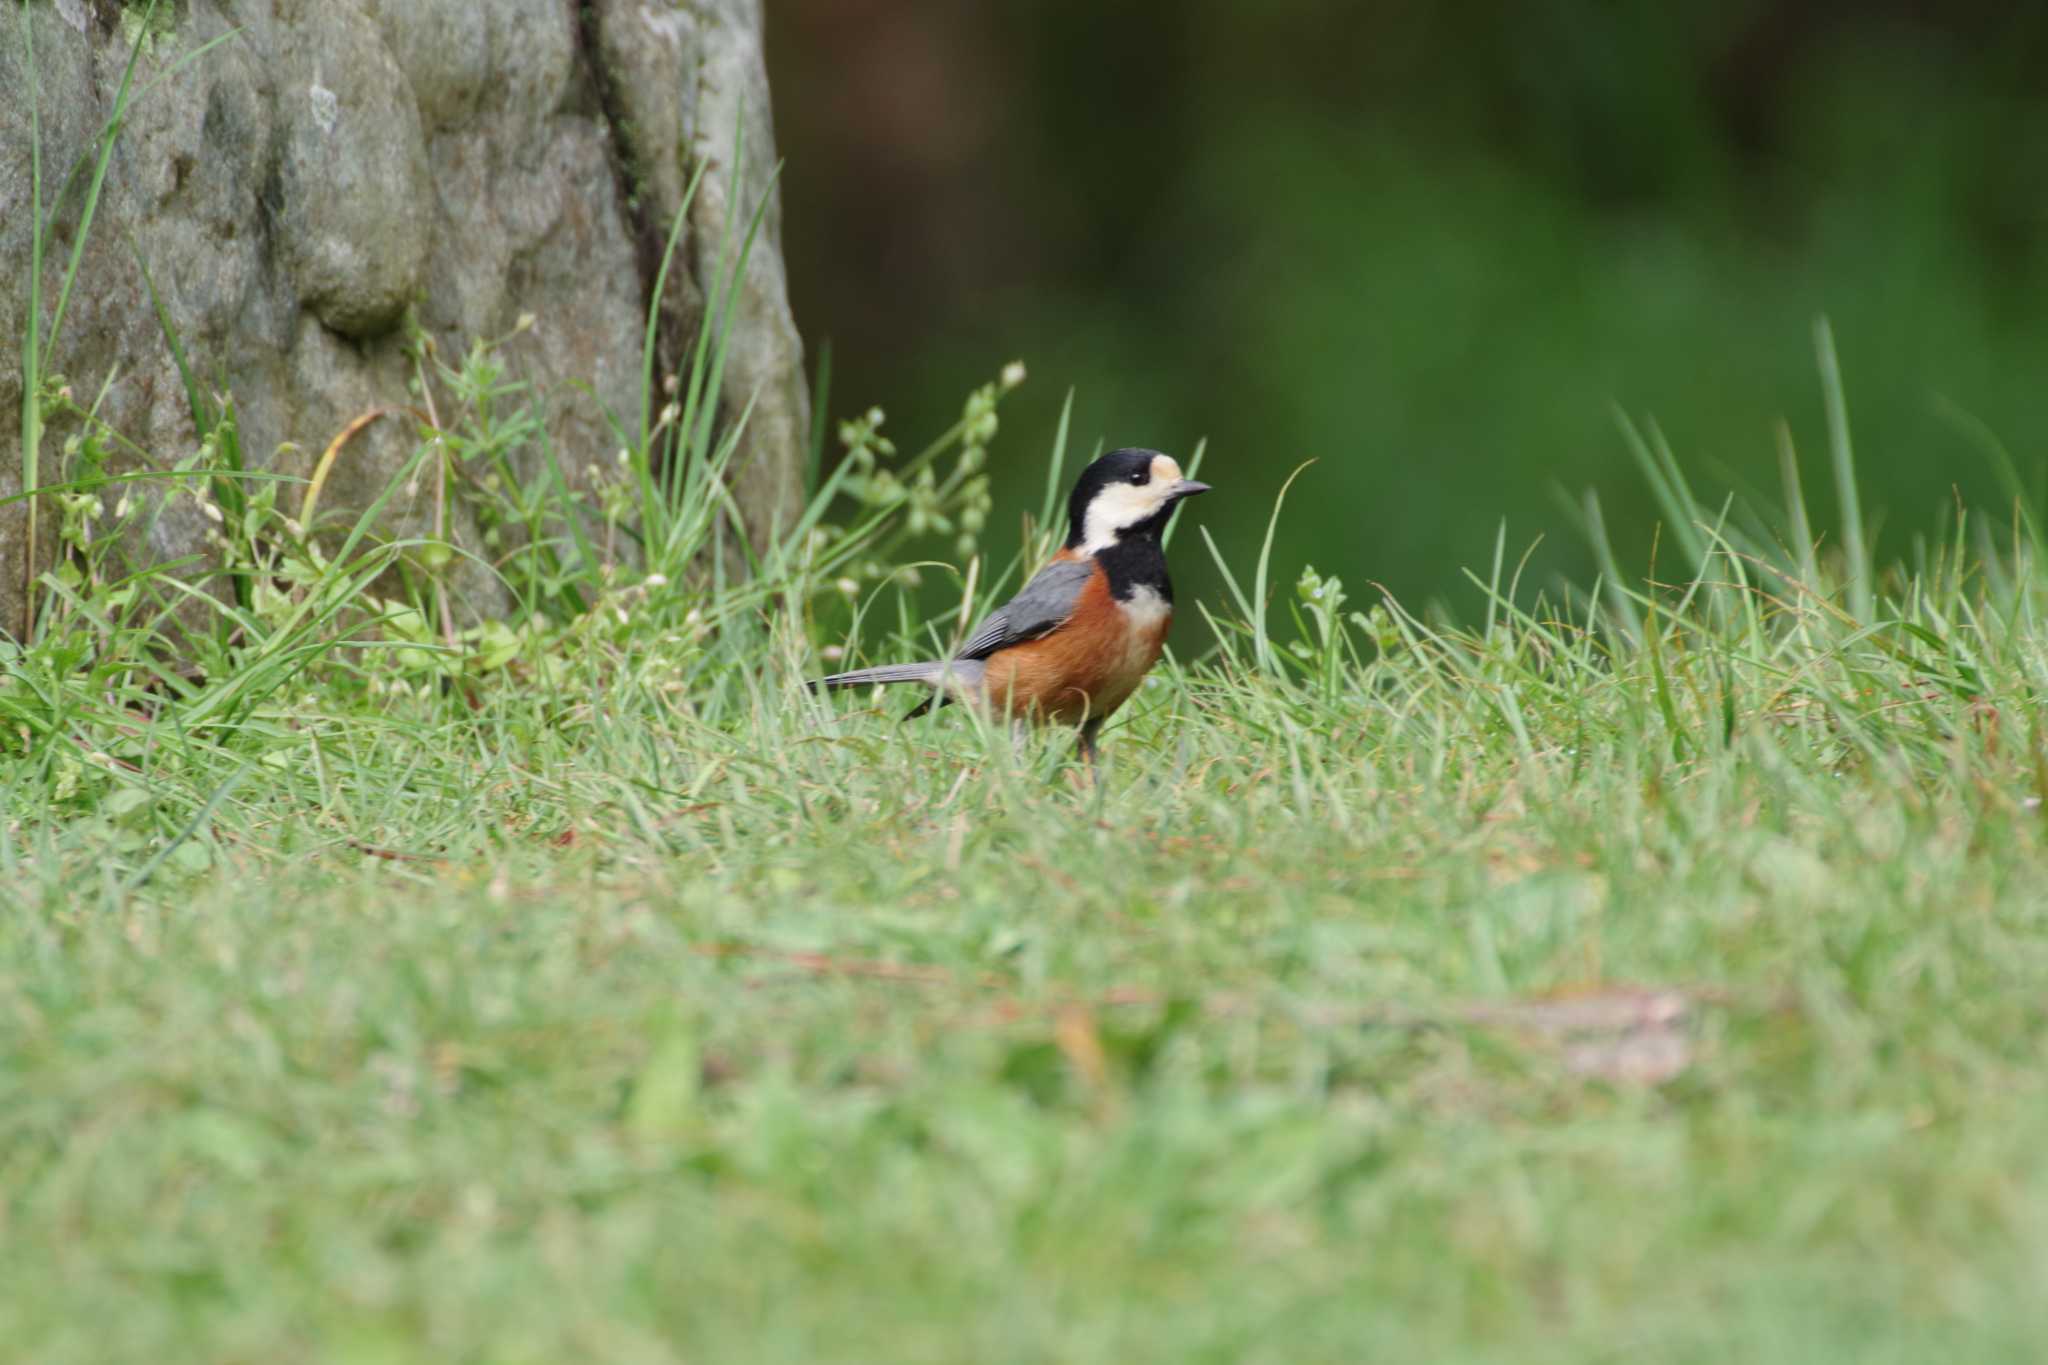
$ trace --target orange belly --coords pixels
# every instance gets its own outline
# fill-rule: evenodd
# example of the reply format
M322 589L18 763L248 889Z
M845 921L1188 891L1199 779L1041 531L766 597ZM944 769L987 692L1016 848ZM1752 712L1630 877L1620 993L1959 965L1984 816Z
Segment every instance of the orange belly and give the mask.
M1126 701L1160 657L1171 618L1171 608L1149 593L1133 604L1113 600L1105 577L1099 574L1083 588L1070 621L1043 638L1001 650L988 659L982 690L989 705L1016 717L1075 725L1108 716Z

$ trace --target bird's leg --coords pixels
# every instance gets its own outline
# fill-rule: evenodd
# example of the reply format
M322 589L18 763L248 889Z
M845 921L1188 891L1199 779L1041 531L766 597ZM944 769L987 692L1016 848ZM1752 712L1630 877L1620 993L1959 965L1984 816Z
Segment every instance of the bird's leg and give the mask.
M1103 717L1091 717L1084 722L1080 728L1077 746L1077 755L1087 766L1092 776L1097 764L1098 751L1096 741L1096 736L1103 722Z

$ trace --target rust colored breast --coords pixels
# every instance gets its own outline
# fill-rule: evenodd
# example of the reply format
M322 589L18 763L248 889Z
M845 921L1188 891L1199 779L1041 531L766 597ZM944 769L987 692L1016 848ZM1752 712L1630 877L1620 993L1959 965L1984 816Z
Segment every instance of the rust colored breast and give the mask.
M1016 716L1075 725L1111 714L1126 701L1161 655L1172 609L1155 595L1141 592L1129 603L1113 599L1106 576L1099 571L1084 588L1068 623L1042 638L1000 651L989 658L983 691L992 707Z

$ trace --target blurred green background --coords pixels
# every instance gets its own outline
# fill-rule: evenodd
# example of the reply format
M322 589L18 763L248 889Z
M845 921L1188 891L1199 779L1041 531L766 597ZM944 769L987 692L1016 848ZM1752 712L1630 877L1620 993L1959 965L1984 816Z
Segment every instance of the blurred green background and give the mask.
M1077 438L1186 452L1205 435L1217 494L1193 506L1230 554L1249 560L1288 470L1315 457L1284 518L1283 584L1303 563L1469 614L1478 599L1458 570L1485 566L1503 515L1513 553L1539 539L1530 581L1590 580L1593 559L1552 492L1598 488L1625 568L1648 569L1656 514L1615 427L1612 405L1657 418L1703 493L1748 485L1776 493L1775 420L1787 419L1801 451L1817 527L1832 530L1834 507L1810 323L1824 311L1835 325L1879 558L1899 558L1962 500L1990 514L2011 512L1986 461L1943 405L1965 410L2001 436L2029 478L2040 468L2048 413L2048 6L1895 0L1790 6L1742 3L1460 5L1289 0L1017 0L776 0L768 40L785 170L785 242L797 314L812 351L833 343L833 417L879 402L906 447L943 428L969 388L1020 356L1033 377L1004 407L992 548L1014 548L1017 511L1035 499L1062 396L1075 388ZM1214 598L1213 573L1192 534L1178 550L1190 590Z

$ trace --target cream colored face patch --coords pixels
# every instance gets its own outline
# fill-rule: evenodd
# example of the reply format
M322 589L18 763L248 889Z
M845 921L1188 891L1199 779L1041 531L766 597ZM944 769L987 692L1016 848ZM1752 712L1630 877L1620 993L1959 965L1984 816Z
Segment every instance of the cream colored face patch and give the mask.
M1170 457L1158 454L1151 463L1147 482L1141 485L1122 483L1111 484L1100 490L1088 507L1084 523L1084 543L1080 548L1082 553L1093 553L1116 543L1120 532L1150 519L1168 502L1173 490L1182 480L1180 466Z

